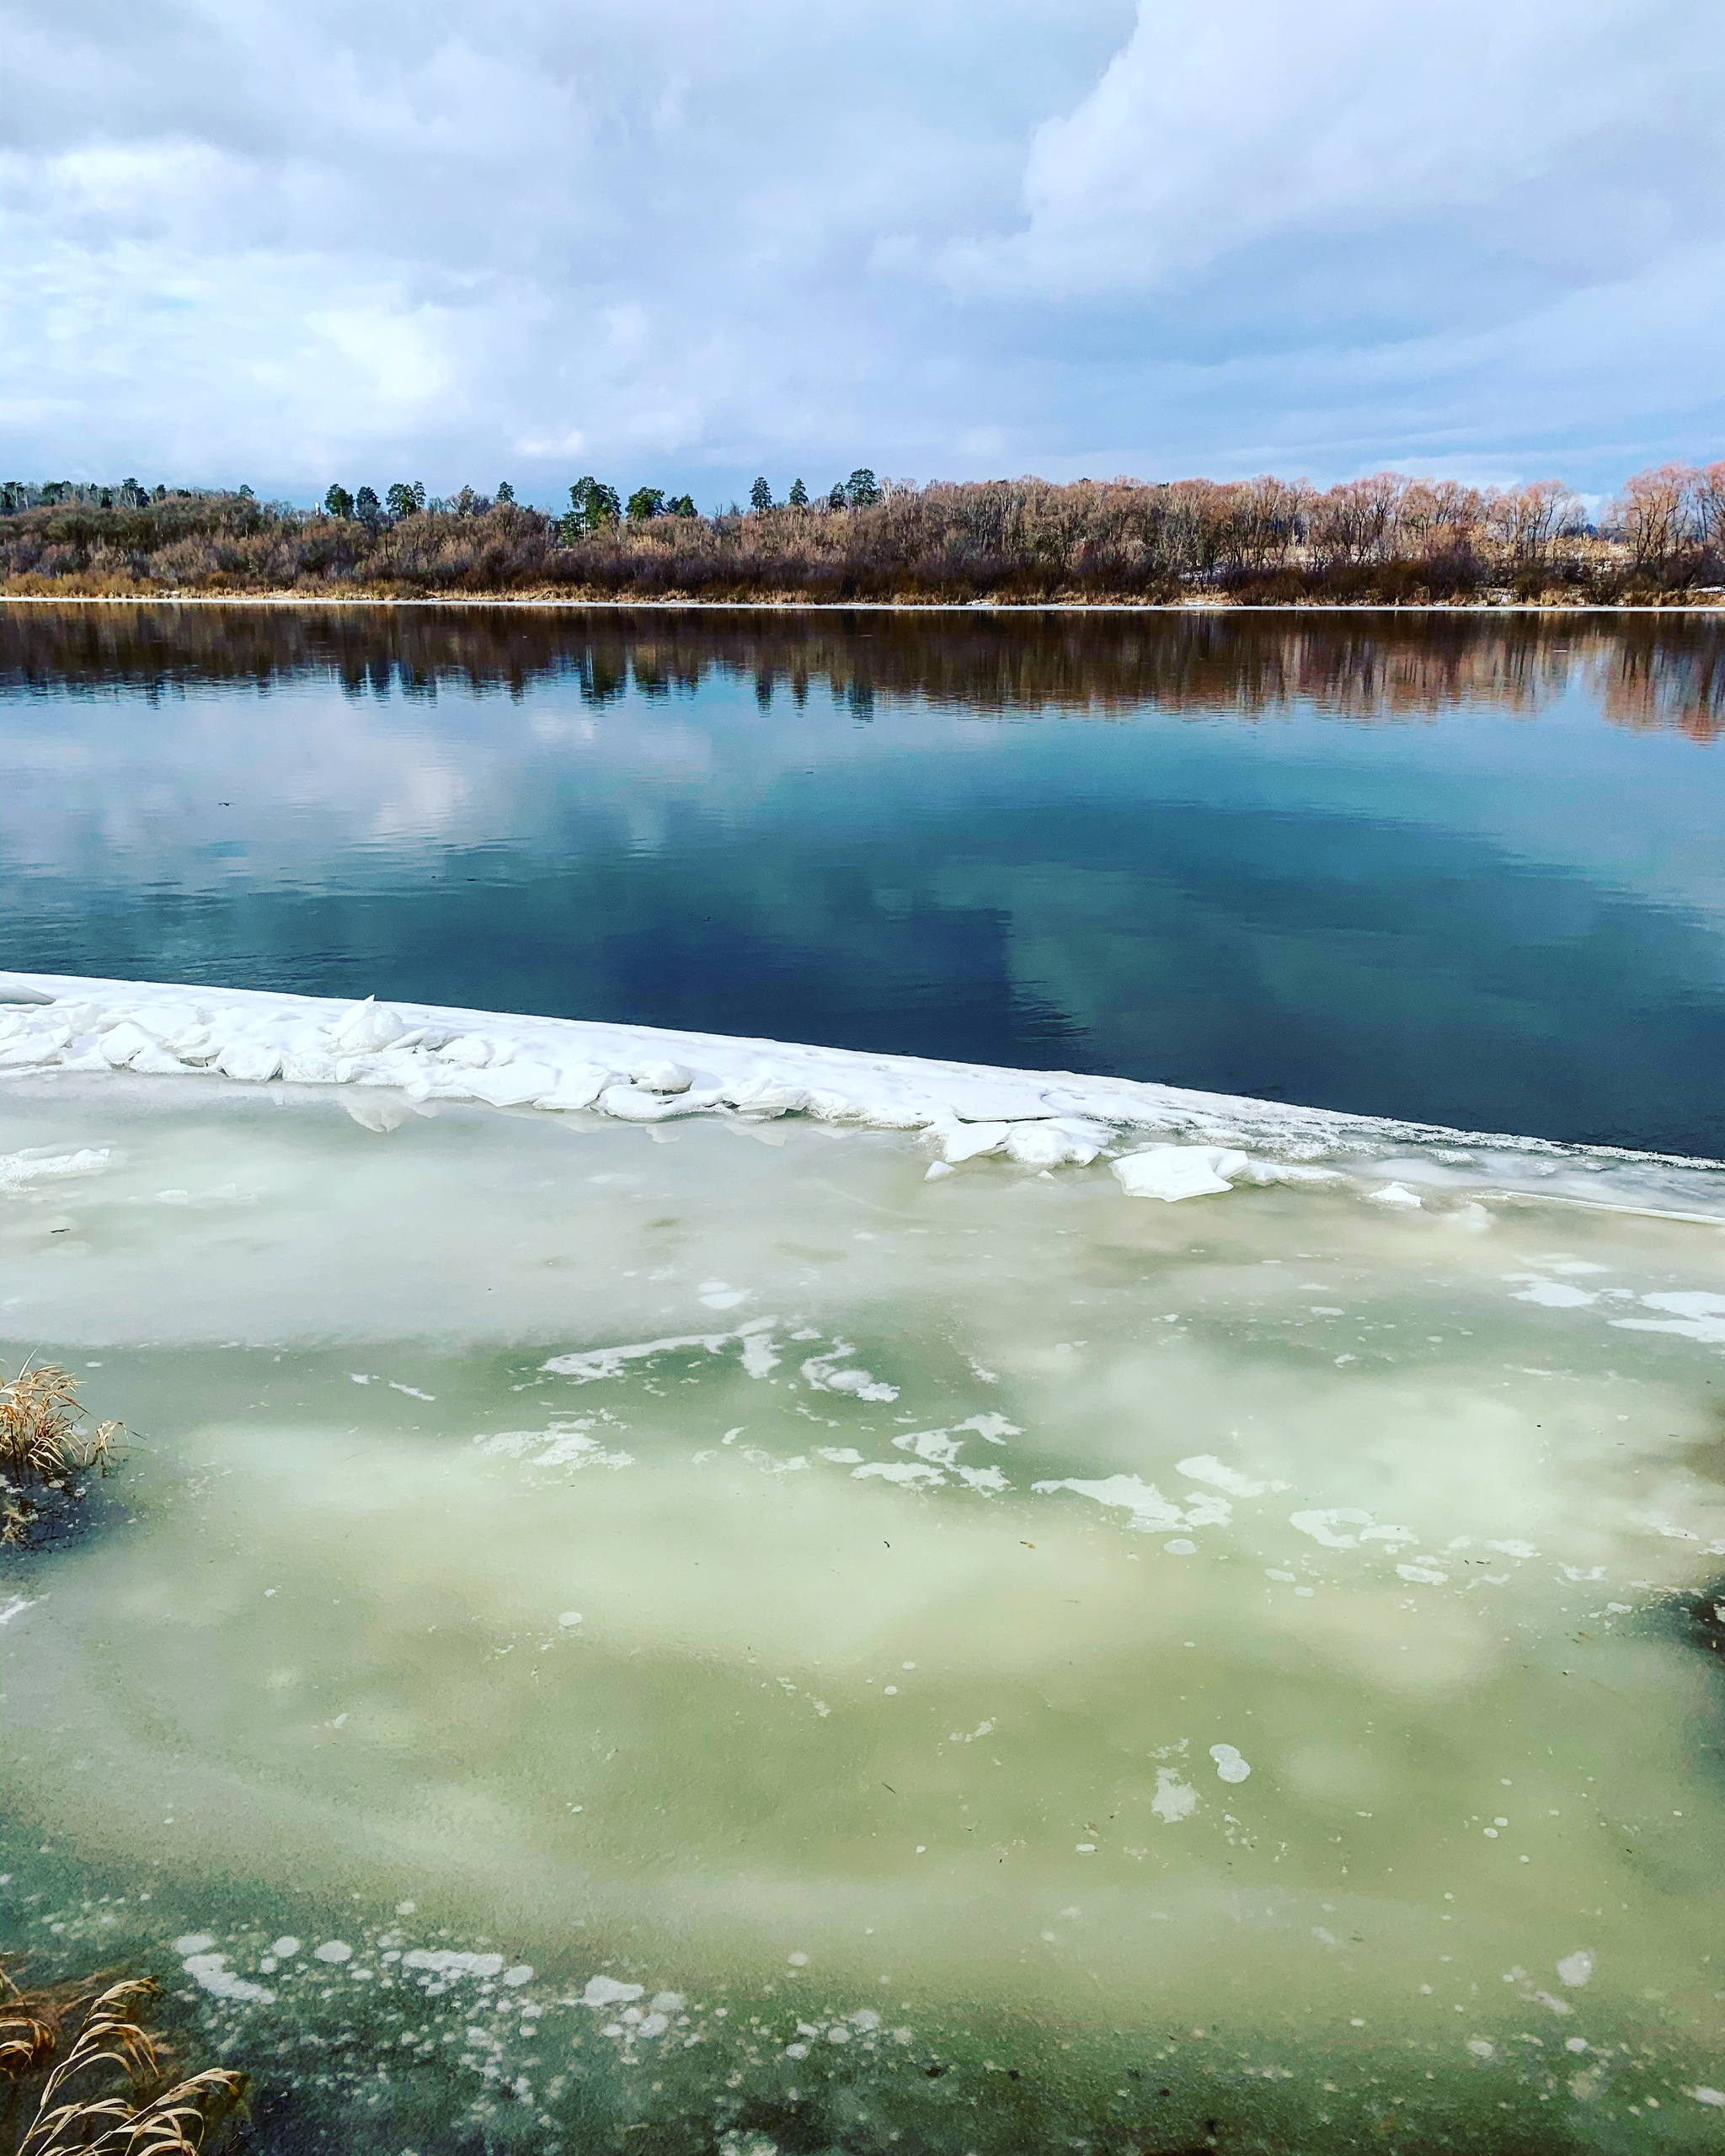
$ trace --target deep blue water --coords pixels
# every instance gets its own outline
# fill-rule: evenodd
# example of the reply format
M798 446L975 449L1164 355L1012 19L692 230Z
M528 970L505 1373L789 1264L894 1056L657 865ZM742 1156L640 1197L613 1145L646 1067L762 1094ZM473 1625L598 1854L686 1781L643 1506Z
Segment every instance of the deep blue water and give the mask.
M0 609L5 964L28 969L387 996L750 1033L999 1063L1100 1071L1485 1129L1725 1155L1725 636L1706 622L1271 616L1227 619L590 615L494 610L24 609Z

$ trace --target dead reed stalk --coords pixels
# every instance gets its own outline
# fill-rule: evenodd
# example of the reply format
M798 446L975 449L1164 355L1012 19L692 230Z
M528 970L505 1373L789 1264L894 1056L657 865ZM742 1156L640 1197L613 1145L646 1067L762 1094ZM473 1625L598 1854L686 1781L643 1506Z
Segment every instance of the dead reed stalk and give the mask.
M52 2065L24 2121L18 2121L15 2156L207 2156L226 2125L243 2111L248 2083L245 2075L213 2068L163 2087L163 2047L145 2031L132 2010L158 1990L149 1978L114 1983L93 1999L72 1987L26 1994L1 1975L7 1997L0 2004L0 2071L16 2086L59 2051L61 2022L82 2007L82 2025L69 2050ZM103 2092L118 2073L129 2086Z
M83 1494L80 1478L95 1468L106 1474L115 1440L123 1428L115 1421L102 1422L90 1433L81 1428L87 1413L76 1400L78 1381L60 1366L25 1364L16 1376L0 1384L0 1501L4 1501L0 1541L22 1545L49 1514L48 1497L69 1505Z

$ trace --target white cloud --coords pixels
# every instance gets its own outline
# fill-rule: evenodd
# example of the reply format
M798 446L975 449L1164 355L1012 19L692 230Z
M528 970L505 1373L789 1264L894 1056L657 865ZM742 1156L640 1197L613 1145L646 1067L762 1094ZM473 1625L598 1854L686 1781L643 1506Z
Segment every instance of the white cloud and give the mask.
M17 0L0 180L8 236L8 335L0 361L10 472L239 481L309 498L333 479L494 484L506 463L522 491L553 499L579 466L712 499L740 492L755 470L823 487L857 462L924 476L1300 468L1320 478L1391 462L1613 485L1630 464L1721 448L1725 311L1716 237L1725 199L1725 65L1713 0L738 0L726 8L622 0L428 0L358 10L333 0L187 0L174 12L104 0Z
M1396 227L1445 229L1561 271L1604 259L1621 266L1645 257L1684 226L1704 231L1725 195L1720 165L1718 15L1706 0L1423 0L1387 8L1378 0L1332 0L1302 8L1273 0L1141 0L1134 33L1076 109L1037 129L1023 175L1024 222L1008 236L953 241L934 259L955 280L1071 295L1154 286L1205 268L1226 253L1286 235L1343 238Z

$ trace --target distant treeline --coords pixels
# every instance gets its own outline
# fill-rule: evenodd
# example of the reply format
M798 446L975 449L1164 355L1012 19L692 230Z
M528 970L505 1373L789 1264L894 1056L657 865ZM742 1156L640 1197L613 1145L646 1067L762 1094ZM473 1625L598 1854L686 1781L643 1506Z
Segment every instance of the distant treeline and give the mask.
M1658 603L1725 589L1725 460L1701 467L1671 464L1632 476L1596 526L1560 482L1490 490L1386 473L1320 490L1302 481L1089 482L881 483L866 468L812 499L799 479L782 504L759 478L750 502L701 515L690 497L644 486L629 495L589 475L569 488L570 509L555 515L518 502L510 486L433 499L419 483L330 488L320 510L258 501L251 493L10 483L0 493L0 591L136 596L160 592L401 596L503 595L637 599L1174 603L1197 596L1241 602L1460 603L1493 600Z

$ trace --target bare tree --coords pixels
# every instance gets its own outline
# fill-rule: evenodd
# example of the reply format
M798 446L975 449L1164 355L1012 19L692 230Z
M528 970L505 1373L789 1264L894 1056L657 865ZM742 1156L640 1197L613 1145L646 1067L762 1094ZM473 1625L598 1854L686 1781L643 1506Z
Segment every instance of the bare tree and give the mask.
M1686 536L1688 499L1697 474L1687 465L1669 463L1632 476L1613 506L1613 521L1638 568L1658 568L1668 562L1680 548Z

